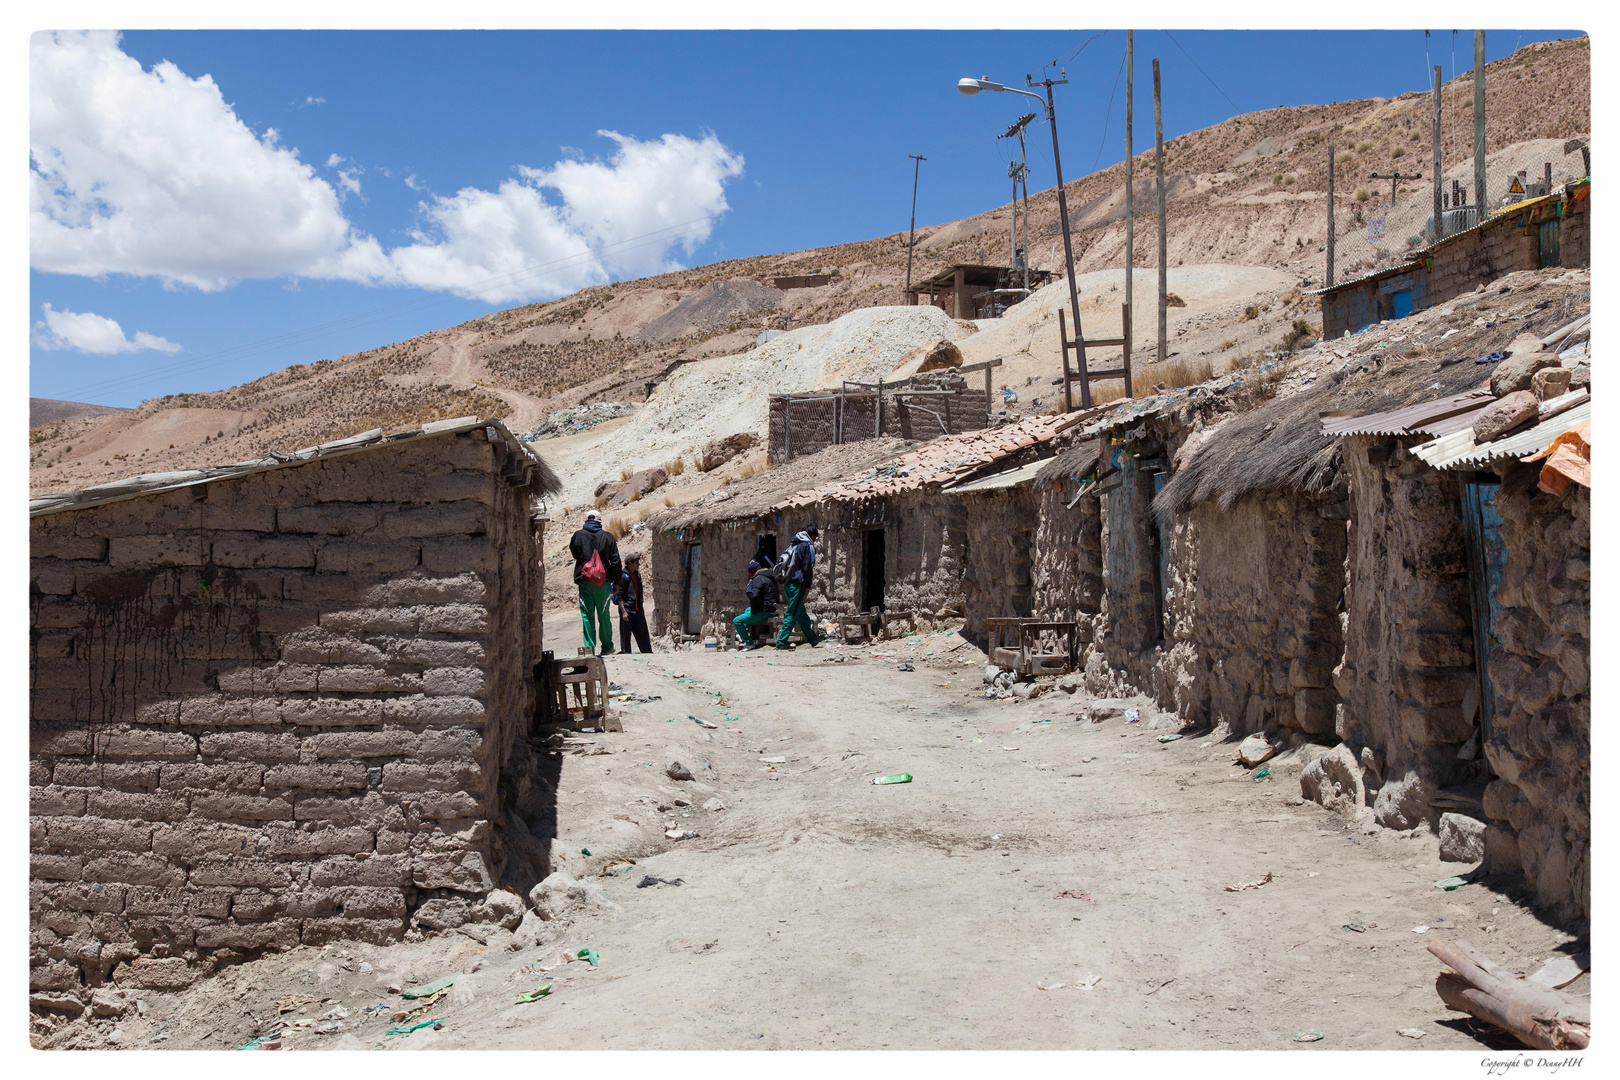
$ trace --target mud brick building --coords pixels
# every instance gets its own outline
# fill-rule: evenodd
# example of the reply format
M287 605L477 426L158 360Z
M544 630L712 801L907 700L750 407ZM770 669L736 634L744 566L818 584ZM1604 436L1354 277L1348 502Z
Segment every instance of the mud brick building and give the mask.
M1312 292L1321 297L1324 338L1333 339L1380 321L1399 318L1438 304L1515 271L1555 267L1584 267L1590 265L1590 178L1584 178L1542 197L1527 200L1497 212L1479 224L1446 237L1420 251L1404 264Z
M845 383L843 388L770 396L768 423L768 460L772 466L817 452L829 446L885 436L910 440L927 440L943 434L959 434L991 426L993 404L992 369L1000 364L999 360L920 373L901 380L873 384Z
M70 1008L103 982L151 988L184 986L213 965L299 944L397 940L412 924L455 925L494 887L543 872L546 815L527 742L541 641L540 494L558 490L557 478L500 423L465 417L386 437L379 431L237 466L146 476L32 502L30 606L31 980L36 1006Z

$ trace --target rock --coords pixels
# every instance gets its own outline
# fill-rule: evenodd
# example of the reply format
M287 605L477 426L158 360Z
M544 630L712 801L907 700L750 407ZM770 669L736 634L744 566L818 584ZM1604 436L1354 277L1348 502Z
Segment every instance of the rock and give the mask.
M569 892L577 883L576 879L564 871L556 871L532 888L527 898L535 913L543 920L551 921L564 915L575 903Z
M985 685L995 685L998 676L1002 674L1002 669L996 665L992 664L985 667L983 673L983 681Z
M1360 765L1350 748L1341 743L1306 767L1301 774L1301 795L1344 817L1356 817L1365 805L1365 789Z
M699 461L699 470L708 471L717 468L756 444L758 440L756 435L751 432L741 432L707 443L700 454Z
M1027 700L1034 696L1037 689L1036 684L1029 682L1019 682L1012 687L1012 691L1013 695L1023 700Z
M1491 442L1529 420L1533 420L1538 413L1538 400L1529 389L1508 393L1484 409L1475 419L1472 430L1475 443L1480 444Z
M1387 828L1405 830L1413 828L1424 820L1429 810L1433 793L1433 786L1416 773L1410 771L1400 778L1387 780L1377 794L1373 809L1375 821Z
M92 993L90 1006L93 1015L104 1018L108 1017L121 1016L128 1010L130 1002L127 994L119 990L103 987L95 989Z
M716 796L705 801L702 805L702 809L714 812L720 811L726 809L726 806L720 798Z
M1068 694L1074 694L1083 686L1083 676L1079 673L1072 672L1061 677L1057 682L1057 688Z
M1590 389L1591 372L1590 365L1583 363L1576 366L1571 373L1571 378L1568 389L1572 391L1583 388Z
M526 911L514 934L512 950L520 950L535 947L546 943L543 929L546 920L535 911Z
M695 778L688 767L678 760L671 760L666 766L666 774L672 779L680 781L690 781Z
M1493 822L1487 826L1484 836L1484 859L1486 871L1491 874L1521 874L1523 870L1516 832L1507 824Z
M35 992L30 995L29 1002L31 1010L40 1011L60 1012L77 1016L83 1013L85 1006L82 1000L74 994L58 992Z
M622 485L622 481L612 480L605 480L596 487L593 493L593 497L600 498Z
M1457 813L1443 813L1439 821L1440 856L1443 861L1477 863L1484 860L1486 823L1478 819Z
M928 350L917 370L919 374L940 369L960 367L963 361L962 355L958 347L950 341L942 339L932 345Z
M508 930L515 930L520 924L524 916L526 909L523 899L515 893L500 888L488 894L475 912L476 921L497 924Z
M1099 723L1109 720L1123 717L1129 702L1123 699L1099 699L1092 702L1088 708L1087 713L1088 719L1093 723Z
M1255 768L1276 754L1278 749L1275 745L1271 744L1264 734L1254 733L1242 740L1237 751L1239 761L1247 767Z
M413 921L416 925L435 930L453 929L464 925L470 921L472 913L471 905L464 899L440 899L427 900L416 910Z
M1530 389L1534 374L1541 369L1561 365L1557 355L1550 352L1542 353L1531 350L1519 351L1510 349L1511 357L1498 363L1492 372L1490 379L1490 389L1493 395L1499 398L1515 392Z
M1364 784L1370 776L1372 787L1380 787L1383 782L1383 773L1380 755L1371 746L1364 746L1359 756L1359 761L1363 771Z
M668 479L668 472L660 466L635 472L608 501L607 506L613 508L625 506L662 486Z
M1545 401L1561 395L1567 391L1571 382L1572 372L1561 367L1547 367L1537 371L1531 381L1531 390L1539 401Z

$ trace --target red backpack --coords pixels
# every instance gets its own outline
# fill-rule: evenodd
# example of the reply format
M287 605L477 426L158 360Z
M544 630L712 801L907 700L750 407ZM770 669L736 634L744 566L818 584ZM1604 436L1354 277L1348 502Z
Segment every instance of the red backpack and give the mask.
M582 565L581 574L585 581L594 586L601 586L607 582L607 573L599 551L593 551L589 559Z

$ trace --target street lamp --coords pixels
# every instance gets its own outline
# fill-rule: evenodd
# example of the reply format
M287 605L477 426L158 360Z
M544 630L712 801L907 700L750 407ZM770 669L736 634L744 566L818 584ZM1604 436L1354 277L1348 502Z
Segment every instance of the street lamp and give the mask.
M1043 86L1046 90L1044 101L1039 94L994 82L987 77L963 78L958 81L957 88L965 95L971 96L983 91L1010 92L1035 98L1043 104L1052 135L1058 198L1068 277L1075 337L1074 341L1080 377L1082 408L1090 409L1091 405L1088 370L1079 309L1070 230L1061 167L1052 91L1053 86L1067 84L1068 79L1035 81L1026 76L1026 86ZM1066 349L1064 363L1067 368Z

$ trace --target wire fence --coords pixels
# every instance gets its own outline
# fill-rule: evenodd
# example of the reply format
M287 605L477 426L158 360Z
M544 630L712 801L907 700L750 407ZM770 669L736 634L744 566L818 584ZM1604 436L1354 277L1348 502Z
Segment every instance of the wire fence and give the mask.
M1435 227L1433 208L1432 160L1408 165L1402 176L1418 174L1421 178L1393 181L1381 170L1382 179L1375 179L1348 154L1341 156L1335 167L1334 282L1338 283L1404 263L1419 249L1480 222L1474 187L1474 160L1470 151L1442 171L1442 208L1440 228ZM1588 173L1581 150L1549 150L1539 142L1516 153L1498 152L1487 167L1485 204L1489 213L1548 192L1548 175L1553 190Z

